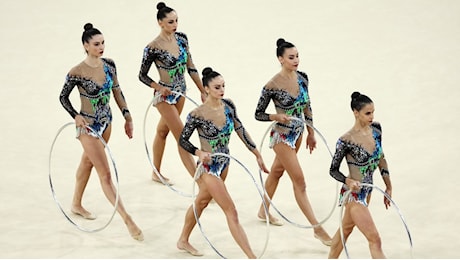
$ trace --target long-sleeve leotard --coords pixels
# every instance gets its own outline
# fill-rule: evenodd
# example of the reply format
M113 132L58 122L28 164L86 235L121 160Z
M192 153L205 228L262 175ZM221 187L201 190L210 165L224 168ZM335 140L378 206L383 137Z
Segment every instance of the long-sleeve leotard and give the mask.
M387 163L385 159L382 147L382 130L381 125L377 122L373 122L371 125L373 138L375 143L374 150L370 151L366 150L362 145L356 143L351 135L347 134L338 139L336 146L336 150L331 163L330 170L330 175L338 181L344 183L341 190L341 197L349 189L345 183L346 176L339 170L342 161L345 157L348 165L350 177L363 183L373 184L373 173L379 167L382 177L389 174ZM350 200L354 200L367 206L368 201L372 188L367 186L361 187L360 191L351 193Z
M285 143L294 149L297 139L303 134L304 130L303 120L305 120L307 124L313 126L313 118L310 99L308 91L308 78L305 73L298 71L297 74L297 81L299 88L297 96L292 95L276 83L276 81L272 80L263 87L255 112L255 119L261 121L270 121L269 116L266 110L272 99L275 106L276 113L282 113L299 119L301 120L292 120L287 124L277 122L271 131L270 136L270 147L281 142Z
M184 75L186 70L192 77L192 74L198 74L192 59L186 34L177 31L174 35L179 49L179 55L175 56L171 53L161 48L160 44L155 40L150 43L144 48L142 61L139 74L139 78L141 82L150 87L154 80L147 75L153 63L155 64L159 74L159 79L158 84L162 86L167 87L174 91L184 94L186 93L186 83ZM154 105L160 102L166 102L170 104L175 104L181 97L181 95L173 94L166 96L159 96L156 90L154 94L158 97L154 102Z
M125 98L118 82L115 64L112 59L102 58L102 67L93 68L83 62L72 68L65 78L65 82L61 91L59 99L65 110L74 118L78 115L82 115L90 126L101 135L113 119L109 103L112 92L119 108L125 118L131 118ZM76 110L70 101L69 97L72 91L76 85L80 95L81 104L80 113Z
M197 130L201 147L201 150L213 153L221 153L230 154L228 146L232 131L235 130L239 137L251 152L256 146L237 115L236 108L233 102L228 99L222 99L223 110L217 111L209 109L206 105L202 105L188 114L186 122L179 140L179 144L190 153L195 155L195 153L198 148L190 142L190 138L195 130ZM223 170L228 166L229 158L224 156L213 156L211 163L203 165L206 172L219 177Z

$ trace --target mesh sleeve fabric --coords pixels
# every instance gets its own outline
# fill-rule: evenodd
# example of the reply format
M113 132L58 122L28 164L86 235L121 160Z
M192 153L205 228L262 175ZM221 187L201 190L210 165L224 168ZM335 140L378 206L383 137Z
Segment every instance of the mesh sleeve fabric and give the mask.
M309 82L308 76L305 72L299 71L298 72L299 76L300 75L304 85L308 98L308 102L305 109L304 110L304 117L306 121L307 125L313 126L313 114L311 104L311 100L309 94L308 88Z
M70 115L74 119L79 113L75 110L70 101L69 97L72 91L75 86L79 85L79 79L80 78L72 76L70 73L66 76L64 84L59 97L60 102L64 108Z
M346 177L342 172L339 171L341 163L347 152L346 144L340 139L339 139L336 144L336 150L334 156L333 156L330 168L330 175L335 179L340 182L345 183Z
M127 103L119 84L117 76L116 66L114 61L109 59L104 59L109 67L113 80L114 84L112 88L112 92L117 105L122 113L123 117L126 119L131 118L131 116L128 108Z
M255 113L255 119L259 121L270 121L269 114L265 112L269 104L272 97L271 96L271 91L268 90L264 87L261 92L257 105Z
M183 43L187 53L188 58L187 61L187 71L190 75L194 73L198 73L198 72L193 62L192 56L190 50L190 48L187 35L185 33L181 32L176 32L176 35L180 38L180 42Z
M143 53L143 57L139 73L139 80L149 87L151 87L151 83L155 82L153 79L148 76L148 73L153 63L156 58L156 54L154 49L149 47L150 46L146 46L144 49Z
M234 125L235 130L239 137L250 151L254 150L256 147L256 145L251 138L248 132L247 132L238 116L236 111L236 107L232 101L227 99L223 99L223 103L224 102L231 108Z
M190 142L190 138L194 131L197 127L198 121L196 117L192 116L192 114L188 114L184 127L180 136L179 143L180 146L187 151L193 155L195 155L195 151L199 149Z

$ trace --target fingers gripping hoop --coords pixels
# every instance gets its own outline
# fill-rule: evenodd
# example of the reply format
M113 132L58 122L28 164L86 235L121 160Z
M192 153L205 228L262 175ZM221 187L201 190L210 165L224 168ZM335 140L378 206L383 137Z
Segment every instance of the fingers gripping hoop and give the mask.
M182 196L187 197L191 197L192 195L181 191L176 189L168 182L164 179L155 166L153 162L149 151L149 147L147 144L146 133L146 129L147 117L149 113L150 109L153 105L155 99L162 94L158 94L152 98L147 107L144 118L143 131L144 144L146 152L147 157L155 175L156 175L163 184L173 191ZM182 96L190 101L198 107L198 103L189 97L179 92L174 91L170 91L174 94ZM152 153L153 155L153 150Z
M257 190L263 203L265 212L266 220L266 239L262 250L258 257L261 258L265 252L268 244L269 236L269 230L270 226L269 219L268 208L264 200L263 192L259 186L251 173L244 164L242 164L239 160L232 156L228 154L222 153L213 153L210 157L217 156L224 156L234 161L240 165L245 171L251 179ZM194 181L192 191L192 203L193 211L195 216L196 222L203 236L211 248L222 258L226 258L212 243L205 233L202 227L198 214L196 210L195 200L196 200L195 184L200 176L198 173L203 166L202 161L198 166L195 173L194 177Z
M412 246L413 248L412 238L407 224L399 208L389 195L383 190L377 186L372 184L364 183L360 183L361 188L362 187L370 187L379 191L389 200L394 207L398 214L402 222L407 234L409 240L411 256L412 256ZM343 214L345 206L344 202L348 202L352 191L348 189L344 194L339 204L341 205L339 224L340 233L341 237L342 244L347 257L348 258L350 258L347 247L346 246L346 242L344 239L343 225L342 224Z
M92 229L86 228L78 224L66 213L58 199L52 179L52 169L51 163L52 165L53 150L56 142L62 131L66 128L70 126L76 127L74 122L70 122L63 125L58 131L52 143L49 155L49 181L52 194L55 202L60 210L68 221L78 229L85 232L92 233L100 231L106 228L111 222L115 214L116 214L119 201L119 183L117 170L113 156L108 145L102 137L95 131L89 126L85 126L87 129L97 136L97 138L101 141L105 148L107 152L113 167L115 176L116 193L116 197L115 199L113 212L107 222L102 226L98 228Z
M265 197L276 212L287 222L297 227L302 228L314 228L323 224L331 217L336 207L337 203L337 196L335 196L332 205L331 209L327 216L316 225L305 225L297 223L289 219L284 215L280 211L269 197L265 189L264 188ZM313 129L319 135L327 149L332 159L333 155L328 145L326 140L319 130L309 123L304 120L295 117L291 117L290 119L299 121L305 124ZM260 152L262 155L262 150L266 137L271 130L277 122L275 121L268 127L262 138L260 146ZM264 186L264 183L261 169L259 169L259 176L262 186ZM339 185L337 182L336 187L336 195L339 189Z

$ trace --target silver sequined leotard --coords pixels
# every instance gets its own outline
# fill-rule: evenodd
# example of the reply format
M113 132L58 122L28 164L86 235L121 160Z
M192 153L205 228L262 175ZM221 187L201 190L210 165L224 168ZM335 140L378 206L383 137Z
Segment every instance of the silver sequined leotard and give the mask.
M270 142L269 147L271 148L276 144L282 142L294 149L298 138L304 133L304 126L302 122L304 119L308 124L313 125L311 104L308 92L308 78L306 74L298 71L297 74L297 81L299 88L297 96L293 96L281 87L271 84L270 83L263 87L257 106L255 114L255 118L260 121L270 121L269 116L265 111L272 99L277 113L283 113L302 120L291 120L288 124L276 123L270 133Z
M382 176L389 174L385 160L381 142L382 140L382 132L381 125L375 121L371 125L373 137L375 144L374 150L370 152L346 137L339 138L336 144L336 151L333 157L330 169L330 175L340 182L344 183L340 192L341 198L348 189L347 185L345 185L345 176L339 169L342 161L346 156L346 159L350 173L350 175L353 179L358 180L363 183L373 184L373 172L380 166ZM368 205L368 200L372 190L372 187L364 186L357 192L351 192L350 200L361 203L366 206ZM383 161L385 165L381 165Z
M82 62L70 70L66 77L64 85L60 94L60 101L62 105L73 118L79 114L83 116L91 128L101 136L112 120L112 113L109 105L111 93L113 93L116 101L125 118L130 115L125 98L118 82L115 64L113 60L102 57L102 67L98 67L94 68ZM75 110L70 101L69 96L76 85L80 94L81 106L80 114ZM82 133L86 133L94 136L96 135L83 128L77 130L77 137Z
M251 151L257 147L245 129L237 115L234 103L228 99L222 99L223 107L222 111L216 111L210 110L207 106L202 105L188 114L186 122L180 137L179 144L186 150L194 155L198 148L192 144L189 140L195 129L197 130L201 146L201 150L213 153L221 153L230 154L228 146L232 131L235 130L248 149ZM229 165L229 158L224 156L212 156L211 163L203 165L204 170L198 173L199 174L206 172L220 178L221 173Z
M184 75L187 70L190 75L193 73L198 73L193 63L189 49L188 39L184 33L177 32L174 34L179 50L179 55L176 57L171 53L163 49L161 49L155 41L152 42L144 48L142 63L140 68L139 79L146 85L150 87L152 82L154 82L152 78L147 75L151 67L152 63L154 63L160 75L159 85L167 87L171 90L182 94L186 94L186 83ZM154 95L157 96L153 104L154 105L160 102L166 102L169 104L176 104L181 97L181 95L176 94L172 94L168 96L164 96L158 95L158 91L155 91Z

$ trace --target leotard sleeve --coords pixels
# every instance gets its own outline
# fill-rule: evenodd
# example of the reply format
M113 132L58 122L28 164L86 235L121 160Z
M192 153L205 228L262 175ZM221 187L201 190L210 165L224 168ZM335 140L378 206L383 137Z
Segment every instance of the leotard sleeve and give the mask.
M74 70L71 70L66 76L63 88L62 89L59 98L60 102L64 108L70 115L72 118L76 118L74 117L79 114L72 105L70 101L69 97L74 87L81 84L80 79L79 77L74 76L72 72Z
M130 119L131 117L126 101L120 86L117 77L116 66L114 61L109 59L104 59L109 67L109 68L111 72L113 81L112 92L117 105L122 113L123 117L126 119Z
M345 183L346 177L339 169L340 169L340 165L342 161L345 156L347 151L345 143L340 139L339 139L336 144L336 150L334 156L333 156L330 168L330 175L335 179L340 182Z
M150 47L151 46L147 46L144 48L142 61L139 73L139 80L149 87L151 87L151 83L155 81L152 78L148 76L148 73L151 67L153 62L157 59L157 55L154 48Z
M239 137L250 151L254 150L256 148L256 144L253 141L248 132L247 132L238 116L236 111L236 107L233 102L233 101L227 99L223 99L223 100L230 108L232 112L232 114L234 125L235 130Z
M193 155L195 155L195 153L198 148L195 146L190 142L190 138L196 128L197 128L198 124L198 118L194 117L192 113L189 113L186 120L184 127L180 136L179 143L181 147Z
M255 113L255 119L259 121L270 121L269 114L265 112L272 98L271 95L272 92L270 91L265 87L264 87L261 92L257 105Z

